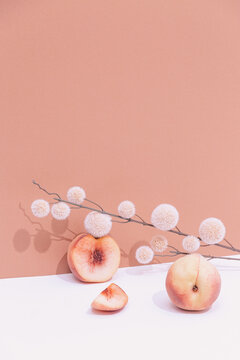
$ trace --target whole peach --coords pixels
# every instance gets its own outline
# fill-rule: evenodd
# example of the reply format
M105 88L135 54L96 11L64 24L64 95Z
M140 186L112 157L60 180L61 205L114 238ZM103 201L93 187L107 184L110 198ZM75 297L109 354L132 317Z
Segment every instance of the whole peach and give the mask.
M179 308L187 310L203 310L209 308L218 297L221 287L221 279L218 271L216 267L199 254L190 254L192 255L187 255L175 261L169 269L166 279L166 288L171 301Z

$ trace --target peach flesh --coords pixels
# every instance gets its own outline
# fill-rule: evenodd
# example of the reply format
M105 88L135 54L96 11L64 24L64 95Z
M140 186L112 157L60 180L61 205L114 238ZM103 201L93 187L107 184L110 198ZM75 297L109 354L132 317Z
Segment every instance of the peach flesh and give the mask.
M210 307L212 304L218 297L221 287L221 279L218 271L215 266L206 260L199 254L190 254L192 255L187 255L175 261L169 269L166 280L166 288L171 301L178 307L185 310L204 310Z
M121 309L126 305L128 301L128 297L126 293L117 285L113 283L100 293L92 303L91 305L93 309L97 310L106 311L116 311Z
M85 282L101 282L108 281L118 269L120 262L120 250L117 244L110 236L105 236L96 240L91 234L82 233L78 235L70 244L68 250L67 258L70 269L76 278Z

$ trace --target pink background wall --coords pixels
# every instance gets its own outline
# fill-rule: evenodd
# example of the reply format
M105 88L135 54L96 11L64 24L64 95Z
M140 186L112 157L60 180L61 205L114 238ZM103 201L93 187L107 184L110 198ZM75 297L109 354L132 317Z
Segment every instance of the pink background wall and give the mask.
M66 260L67 239L74 237L70 231L81 232L86 211L75 211L67 222L58 223L49 217L36 224L29 208L32 201L43 196L31 183L33 177L51 191L57 191L64 196L69 186L78 185L84 187L90 199L97 201L110 211L116 211L119 201L127 199L135 202L138 213L148 221L153 208L161 202L173 203L180 212L180 229L196 234L200 222L206 217L213 216L221 218L227 227L227 238L240 247L239 236L240 171L239 167L240 135L240 24L239 17L240 3L236 1L177 1L138 1L134 0L111 1L44 0L40 1L2 0L0 6L0 55L1 163L1 206L0 277L7 277L61 273L68 271ZM157 231L132 224L114 224L112 234L123 250L122 266L135 265L134 254L137 245L149 241ZM168 239L181 249L181 238L168 235Z

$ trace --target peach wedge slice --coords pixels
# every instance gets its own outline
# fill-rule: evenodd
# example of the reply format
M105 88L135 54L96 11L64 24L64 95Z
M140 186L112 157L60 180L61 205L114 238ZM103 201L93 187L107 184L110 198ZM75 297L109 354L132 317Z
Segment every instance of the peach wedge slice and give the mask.
M126 293L117 285L113 283L112 283L95 298L91 305L94 310L109 311L116 311L121 309L126 305L128 301L128 297Z

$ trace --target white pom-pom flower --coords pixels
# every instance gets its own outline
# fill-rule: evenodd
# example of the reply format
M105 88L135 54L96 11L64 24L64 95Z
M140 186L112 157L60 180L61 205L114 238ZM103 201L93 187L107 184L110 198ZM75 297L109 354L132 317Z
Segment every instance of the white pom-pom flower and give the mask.
M107 235L110 231L112 227L112 223L111 218L109 215L100 213L95 211L91 211L86 217L84 221L85 228L88 233L97 238Z
M69 216L70 212L70 208L66 203L62 202L57 202L59 203L54 204L51 209L51 213L54 219L55 218L57 220L64 220Z
M198 250L200 246L200 242L198 238L194 236L190 235L184 238L182 242L182 245L184 249L185 250L189 253L192 253Z
M208 218L204 220L203 220L199 228L199 234L202 241L208 244L214 244L218 243L224 239L226 231L225 227L221 220L220 220L216 218Z
M154 226L159 229L165 231L173 229L177 224L179 219L179 214L176 208L173 206L169 204L161 204L155 208L152 213L151 217L151 221Z
M85 190L78 186L74 186L69 189L67 193L67 197L68 201L77 204L81 204L84 200L86 197L86 195Z
M161 253L165 251L166 250L168 246L168 242L166 238L164 236L160 235L154 235L150 242L150 245L153 250L153 251Z
M135 206L131 201L125 200L120 203L118 207L118 212L121 217L128 219L134 216L135 214Z
M33 203L31 204L31 208L33 215L40 218L44 217L48 215L50 211L50 207L48 202L47 201L42 199L40 199L33 201Z
M136 254L135 255L138 262L142 264L147 264L151 262L154 256L154 253L150 246L141 246L136 250Z

